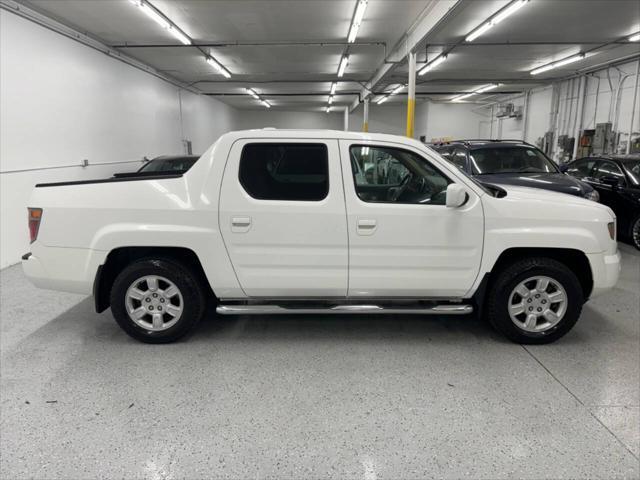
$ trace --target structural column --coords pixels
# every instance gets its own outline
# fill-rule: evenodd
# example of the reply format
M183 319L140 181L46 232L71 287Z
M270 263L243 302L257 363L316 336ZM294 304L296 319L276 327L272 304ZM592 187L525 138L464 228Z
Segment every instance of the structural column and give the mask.
M364 102L363 126L363 132L368 132L369 128L369 106L370 100L368 97Z
M574 130L573 134L574 138L574 143L572 155L571 160L576 159L577 157L582 129L584 108L584 104L586 87L586 76L582 75L579 81L579 85Z
M409 63L408 95L407 110L407 121L406 136L413 138L414 134L415 104L415 93L416 71L416 53L409 53L408 59Z
M349 107L347 106L344 111L344 131L348 131L349 129Z

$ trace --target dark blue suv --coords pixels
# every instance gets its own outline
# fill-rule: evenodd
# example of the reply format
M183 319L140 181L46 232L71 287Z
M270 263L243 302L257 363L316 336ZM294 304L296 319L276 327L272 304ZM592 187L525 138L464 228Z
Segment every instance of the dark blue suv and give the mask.
M535 146L522 141L514 140L459 140L449 142L429 145L435 150L456 166L482 183L514 185L543 189L579 196L590 200L599 201L599 194L593 187L586 183L561 172L557 165Z

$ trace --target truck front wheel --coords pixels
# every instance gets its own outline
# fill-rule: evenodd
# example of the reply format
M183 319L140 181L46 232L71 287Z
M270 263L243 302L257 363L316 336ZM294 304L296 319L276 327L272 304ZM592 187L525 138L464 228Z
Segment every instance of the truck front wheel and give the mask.
M205 306L205 296L196 276L191 270L177 261L161 258L148 258L136 261L128 266L116 277L111 292L111 304L112 312L117 322L126 333L137 340L148 343L167 343L175 341L187 334L200 320L204 314Z
M525 344L541 344L553 342L567 333L575 324L579 318L584 300L582 288L574 273L565 265L553 259L542 257L534 257L515 261L497 273L488 293L486 314L493 327L514 342Z

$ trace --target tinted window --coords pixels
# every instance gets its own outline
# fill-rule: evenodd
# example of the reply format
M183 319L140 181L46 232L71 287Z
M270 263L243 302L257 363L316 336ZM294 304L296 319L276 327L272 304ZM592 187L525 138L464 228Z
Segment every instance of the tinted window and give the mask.
M328 157L327 148L325 144L279 143L255 143L247 145L243 148L240 161L239 178L241 184L248 194L257 199L266 200L317 201L324 199L327 195L329 186L328 175Z
M626 170L631 180L634 185L640 185L640 159L635 161L629 161L625 163Z
M406 203L444 205L446 200L446 188L450 182L448 178L441 173L422 157L410 151L386 147L366 146L352 146L350 152L353 175L356 192L360 199L367 202Z
M451 147L438 147L437 150L439 154L448 160L451 161L451 157L452 149Z
M595 163L596 159L582 159L574 162L570 164L567 170L567 173L574 176L582 177L586 177L590 176L591 171Z
M453 164L463 171L466 171L467 167L467 155L465 150L460 148L456 148L453 153L450 159Z
M181 159L159 160L152 160L139 169L140 172L183 172L188 170L195 163L196 159L182 158Z
M624 175L620 168L616 164L612 162L606 161L600 161L596 168L592 176L596 179L601 179L604 177L612 177L617 178L620 182L624 182Z
M497 148L485 148L473 149L470 153L471 166L473 174L526 173L555 173L559 171L554 164L538 150L533 148L519 147L499 147Z

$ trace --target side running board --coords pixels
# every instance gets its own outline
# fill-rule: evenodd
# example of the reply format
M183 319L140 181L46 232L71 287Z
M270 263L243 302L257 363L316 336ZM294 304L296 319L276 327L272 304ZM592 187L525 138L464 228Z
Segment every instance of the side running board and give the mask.
M473 307L470 305L440 305L409 307L387 307L376 305L359 305L355 304L345 305L337 305L329 307L321 307L315 308L306 306L302 307L289 307L271 304L259 305L225 305L223 304L216 307L217 313L224 315L238 315L269 314L279 315L282 314L410 314L433 315L458 315L469 314L473 312Z

